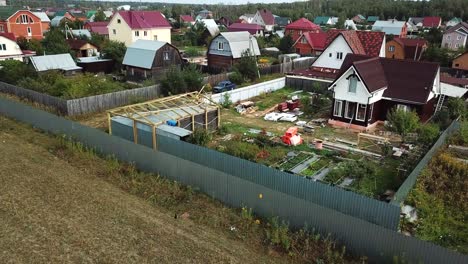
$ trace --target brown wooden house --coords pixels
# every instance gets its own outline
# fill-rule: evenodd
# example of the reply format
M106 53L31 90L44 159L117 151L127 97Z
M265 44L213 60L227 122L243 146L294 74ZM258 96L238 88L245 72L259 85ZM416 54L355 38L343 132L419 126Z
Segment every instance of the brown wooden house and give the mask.
M465 52L454 59L452 63L452 68L457 70L459 76L467 75L468 73L468 52Z
M422 55L428 47L427 41L423 39L419 39L399 38L398 37L391 40L386 43L386 58L401 59L420 60Z
M96 56L98 48L95 46L89 43L88 41L80 39L68 39L66 41L69 46L71 50L75 52L77 58L85 57L89 57Z
M151 78L156 79L160 79L171 66L180 67L183 61L178 49L174 46L166 42L149 40L138 40L129 47L128 46L123 62L123 66L125 67L127 74L127 78L135 81L139 81Z

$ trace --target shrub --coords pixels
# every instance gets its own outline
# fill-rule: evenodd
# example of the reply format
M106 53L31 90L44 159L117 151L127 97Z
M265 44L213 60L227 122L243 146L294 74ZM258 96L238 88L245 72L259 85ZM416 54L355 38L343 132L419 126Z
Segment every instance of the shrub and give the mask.
M238 157L244 159L252 161L254 161L258 152L260 152L260 148L255 144L252 144L247 142L231 141L227 141L225 147L224 152L230 155Z
M424 145L429 146L427 145L432 145L438 136L440 131L438 125L430 123L422 125L418 128L418 142Z
M185 50L185 54L189 57L195 57L200 55L200 54L199 50L195 47L187 47Z
M271 218L267 225L266 233L266 237L270 244L274 246L280 246L287 252L288 252L291 246L291 240L289 236L289 231L288 224L284 221L279 221L278 217L275 217Z
M223 108L229 108L232 104L232 102L230 98L230 94L226 92L225 92L223 96L223 99L221 104Z
M419 122L419 117L415 111L411 111L409 112L402 109L393 108L387 115L387 119L389 123L388 129L397 133L401 135L404 141L406 134L413 132L417 129Z
M444 129L448 127L449 126L451 122L450 115L449 111L445 109L442 109L435 114L433 118L433 121L438 124L440 128Z
M208 131L204 129L196 128L190 136L188 140L190 143L195 144L201 146L205 146L210 142L212 138Z
M16 84L22 79L26 77L30 77L34 78L37 74L32 68L30 65L25 64L22 62L14 60L6 60L1 62L0 61L0 65L2 68L0 70L0 80L4 82L12 84Z
M239 85L243 83L244 81L244 79L242 75L239 71L234 71L233 73L229 75L229 80L234 83Z
M242 52L241 57L239 61L235 66L235 71L237 71L244 77L252 81L256 80L259 76L258 75L258 69L256 60L255 56L252 56L250 50L245 50L247 51Z
M449 98L448 103L448 107L450 115L450 118L455 119L460 116L462 117L462 118L466 116L467 111L466 109L466 105L465 101L461 98Z

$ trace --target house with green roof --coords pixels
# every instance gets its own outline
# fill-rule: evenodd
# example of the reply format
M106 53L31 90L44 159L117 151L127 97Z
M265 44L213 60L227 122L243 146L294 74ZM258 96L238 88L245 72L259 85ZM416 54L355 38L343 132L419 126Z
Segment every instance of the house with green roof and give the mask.
M457 17L455 17L453 18L446 23L446 27L452 27L460 23L461 21L462 23L462 19Z
M88 20L97 13L97 10L91 10L87 12L86 15L86 16Z
M13 6L0 6L0 22L1 20L5 20L7 19L12 15L17 12L17 11L22 9L21 7Z
M315 24L323 26L328 25L332 25L334 24L332 20L332 17L328 16L319 16L314 19L314 24Z
M370 23L374 23L379 20L379 16L370 16L367 18L367 22Z

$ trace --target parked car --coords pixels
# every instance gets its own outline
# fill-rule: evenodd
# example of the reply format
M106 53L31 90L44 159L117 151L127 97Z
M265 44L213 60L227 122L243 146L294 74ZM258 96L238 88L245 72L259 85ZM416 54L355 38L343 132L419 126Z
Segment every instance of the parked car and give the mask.
M213 89L213 93L219 93L227 91L234 90L236 88L236 84L233 83L229 81L220 81Z

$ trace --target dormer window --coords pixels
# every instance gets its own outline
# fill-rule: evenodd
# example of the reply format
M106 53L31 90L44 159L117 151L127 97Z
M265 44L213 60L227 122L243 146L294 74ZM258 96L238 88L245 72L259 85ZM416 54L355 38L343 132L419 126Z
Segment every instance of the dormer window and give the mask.
M16 20L16 23L24 24L33 23L33 22L32 18L25 14L20 15Z
M349 83L348 92L351 93L356 93L357 86L357 82L358 80L356 76L353 76L349 77Z
M304 37L302 37L301 42L301 43L306 44L307 42L306 38Z
M337 56L335 57L339 60L342 60L343 58L343 52L337 52Z

